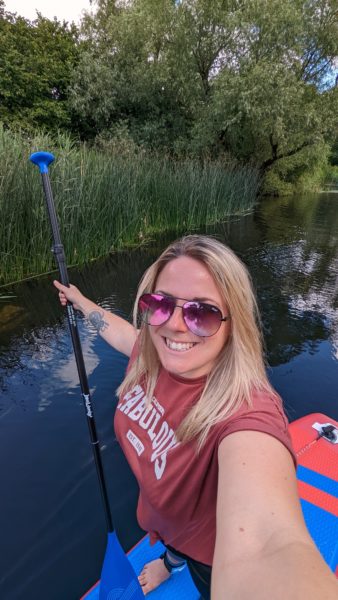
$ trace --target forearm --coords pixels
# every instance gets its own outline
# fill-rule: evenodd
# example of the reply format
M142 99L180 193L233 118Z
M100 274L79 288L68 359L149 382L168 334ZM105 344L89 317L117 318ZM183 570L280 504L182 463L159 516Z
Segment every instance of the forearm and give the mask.
M109 344L119 351L129 356L136 339L137 333L134 327L124 319L104 309L87 298L82 296L76 307L82 312L82 313L91 327Z
M66 306L67 302L71 303L75 309L81 311L84 316L92 326L112 347L128 356L130 356L133 347L137 337L137 331L134 326L124 319L104 309L93 302L83 295L77 287L73 285L65 286L55 279L53 283L59 293L59 298L62 306Z
M212 600L222 600L226 597L230 600L280 600L304 600L318 600L319 596L322 600L338 600L338 583L334 575L327 566L317 550L311 543L294 542L264 553L261 553L255 557L248 557L231 562L222 561L221 557L216 554L213 566L212 579Z

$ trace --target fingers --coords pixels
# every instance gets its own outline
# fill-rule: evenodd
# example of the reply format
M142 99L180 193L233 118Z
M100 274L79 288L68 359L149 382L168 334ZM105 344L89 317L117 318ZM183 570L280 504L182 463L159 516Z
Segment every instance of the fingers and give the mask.
M60 302L62 306L66 306L68 300L68 296L70 288L68 288L55 279L52 284L59 290L59 296Z
M81 310L81 303L84 298L79 289L70 283L69 287L62 284L57 280L54 280L53 283L59 293L60 302L62 306L66 306L67 302L72 303L74 308Z
M53 283L54 286L60 291L67 295L72 291L77 291L78 293L78 290L74 285L70 284L67 286L64 285L57 280L54 280Z
M57 280L55 280L54 279L53 284L59 291L64 290L62 289L66 287Z

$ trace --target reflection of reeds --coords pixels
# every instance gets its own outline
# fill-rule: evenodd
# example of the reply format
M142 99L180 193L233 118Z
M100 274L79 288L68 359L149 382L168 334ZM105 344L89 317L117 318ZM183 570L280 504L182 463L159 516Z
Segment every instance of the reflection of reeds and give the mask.
M0 283L14 281L30 275L45 272L53 268L53 259L50 251L51 239L42 193L41 181L37 170L28 160L30 152L43 149L54 152L57 159L50 169L50 174L63 242L69 264L80 263L106 254L129 244L140 243L156 231L172 230L180 232L202 227L207 224L224 220L229 214L242 213L252 208L258 190L258 174L253 168L209 163L203 166L191 161L178 162L141 153L128 156L94 150L85 145L73 146L68 138L60 136L56 143L46 136L38 136L28 141L21 136L0 129L0 248L1 258Z

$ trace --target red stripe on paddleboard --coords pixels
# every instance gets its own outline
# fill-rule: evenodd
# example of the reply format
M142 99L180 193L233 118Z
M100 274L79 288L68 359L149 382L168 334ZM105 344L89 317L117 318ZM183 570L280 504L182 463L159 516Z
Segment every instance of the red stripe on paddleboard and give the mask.
M84 600L92 591L93 590L97 587L100 581L98 581L83 595L80 599L80 600Z
M314 487L302 481L298 481L298 489L300 498L309 502L338 517L338 499L333 496Z
M338 444L334 445L327 441L321 438L312 445L307 452L298 454L297 457L298 463L305 467L317 472L336 481L337 480L338 466Z

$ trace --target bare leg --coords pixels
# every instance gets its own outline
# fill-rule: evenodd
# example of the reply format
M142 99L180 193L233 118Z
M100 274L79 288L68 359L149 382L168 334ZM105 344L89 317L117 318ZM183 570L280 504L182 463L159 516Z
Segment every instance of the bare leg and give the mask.
M146 564L143 568L138 578L143 591L145 595L153 590L170 577L170 573L164 564L164 560L159 558ZM182 558L178 557L167 549L167 556L171 564L179 566L183 563Z

